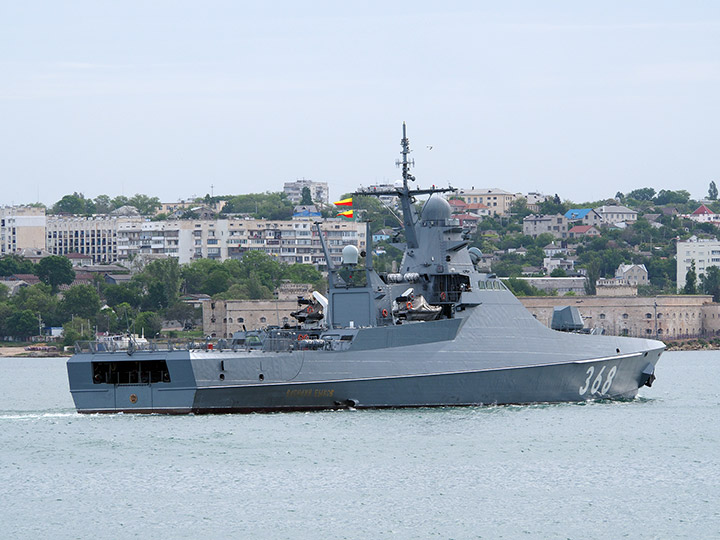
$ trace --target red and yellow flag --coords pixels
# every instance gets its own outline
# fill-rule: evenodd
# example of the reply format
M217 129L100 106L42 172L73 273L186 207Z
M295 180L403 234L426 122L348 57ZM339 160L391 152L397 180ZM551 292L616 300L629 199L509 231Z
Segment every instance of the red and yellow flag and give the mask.
M354 214L353 210L351 209L346 211L338 213L337 216L340 216L348 218L353 218Z
M352 206L352 198L347 198L336 202L334 202L334 205L339 206Z

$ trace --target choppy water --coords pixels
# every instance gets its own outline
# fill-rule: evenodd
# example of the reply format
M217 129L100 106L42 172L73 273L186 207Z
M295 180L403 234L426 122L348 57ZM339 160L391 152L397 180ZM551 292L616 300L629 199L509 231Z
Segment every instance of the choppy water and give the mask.
M76 415L68 389L63 359L0 359L0 535L4 538L455 538L549 538L596 539L635 538L720 538L720 351L665 354L658 365L656 383L633 402L498 407L209 416Z

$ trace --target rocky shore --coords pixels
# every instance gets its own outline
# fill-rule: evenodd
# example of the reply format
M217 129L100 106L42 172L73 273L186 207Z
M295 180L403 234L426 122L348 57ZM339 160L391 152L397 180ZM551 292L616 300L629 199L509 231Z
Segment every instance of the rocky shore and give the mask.
M681 340L665 341L667 351L687 351L710 350L720 350L720 339L713 339L709 340L701 339L689 339L687 340Z

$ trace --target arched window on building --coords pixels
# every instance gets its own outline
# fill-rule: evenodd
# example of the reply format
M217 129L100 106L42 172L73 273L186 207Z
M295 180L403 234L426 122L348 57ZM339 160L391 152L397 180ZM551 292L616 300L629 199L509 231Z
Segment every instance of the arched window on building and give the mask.
M659 336L663 335L663 330L661 327L659 330L658 328L657 335Z
M650 313L646 313L645 316L647 319L651 319L652 318L652 314Z
M606 315L603 313L602 312L599 316L599 319L603 320L606 319Z
M266 323L267 320L266 317L262 316L264 317L260 317L260 322L262 323Z
M628 319L629 317L630 316L626 313L625 312L622 316L623 319Z

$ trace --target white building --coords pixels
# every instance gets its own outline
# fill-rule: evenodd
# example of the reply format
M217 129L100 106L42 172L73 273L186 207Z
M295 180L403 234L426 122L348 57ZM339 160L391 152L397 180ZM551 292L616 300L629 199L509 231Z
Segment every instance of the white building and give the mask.
M56 215L47 217L45 235L46 249L54 255L66 255L70 253L75 253L91 256L94 263L111 263L117 261L117 232L118 220L131 218L120 218L112 216L97 216L89 217Z
M136 254L177 257L182 265L196 259L207 258L221 261L240 258L246 251L260 250L288 264L301 263L324 267L326 263L312 218L300 218L284 221L276 221L234 217L236 218L213 220L128 221L118 226L118 259L124 261ZM365 223L336 219L327 219L320 226L325 236L332 260L340 264L342 249L345 245L352 244L363 250L367 247Z
M518 195L497 188L483 189L461 189L453 195L469 204L474 203L481 203L487 206L492 214L504 216L509 214L511 206L518 196Z
M307 187L310 191L311 197L313 202L329 203L329 192L327 182L316 182L305 179L301 179L296 181L284 183L283 191L287 194L288 198L295 204L299 204L302 199L302 194L303 188Z
M713 266L720 267L720 242L716 239L699 239L694 236L685 242L677 242L677 249L676 265L677 273L677 288L680 292L685 286L685 282L686 275L693 261L695 262L695 267L698 279L703 275L708 267Z
M689 219L701 223L710 223L716 225L720 225L720 215L713 212L705 205L703 204L691 214L682 214L680 217Z
M595 210L601 217L604 224L612 224L621 222L634 223L637 219L638 213L624 206L612 205L606 205L595 209Z
M621 264L616 271L615 275L615 279L631 286L646 285L649 283L648 272L644 264Z

